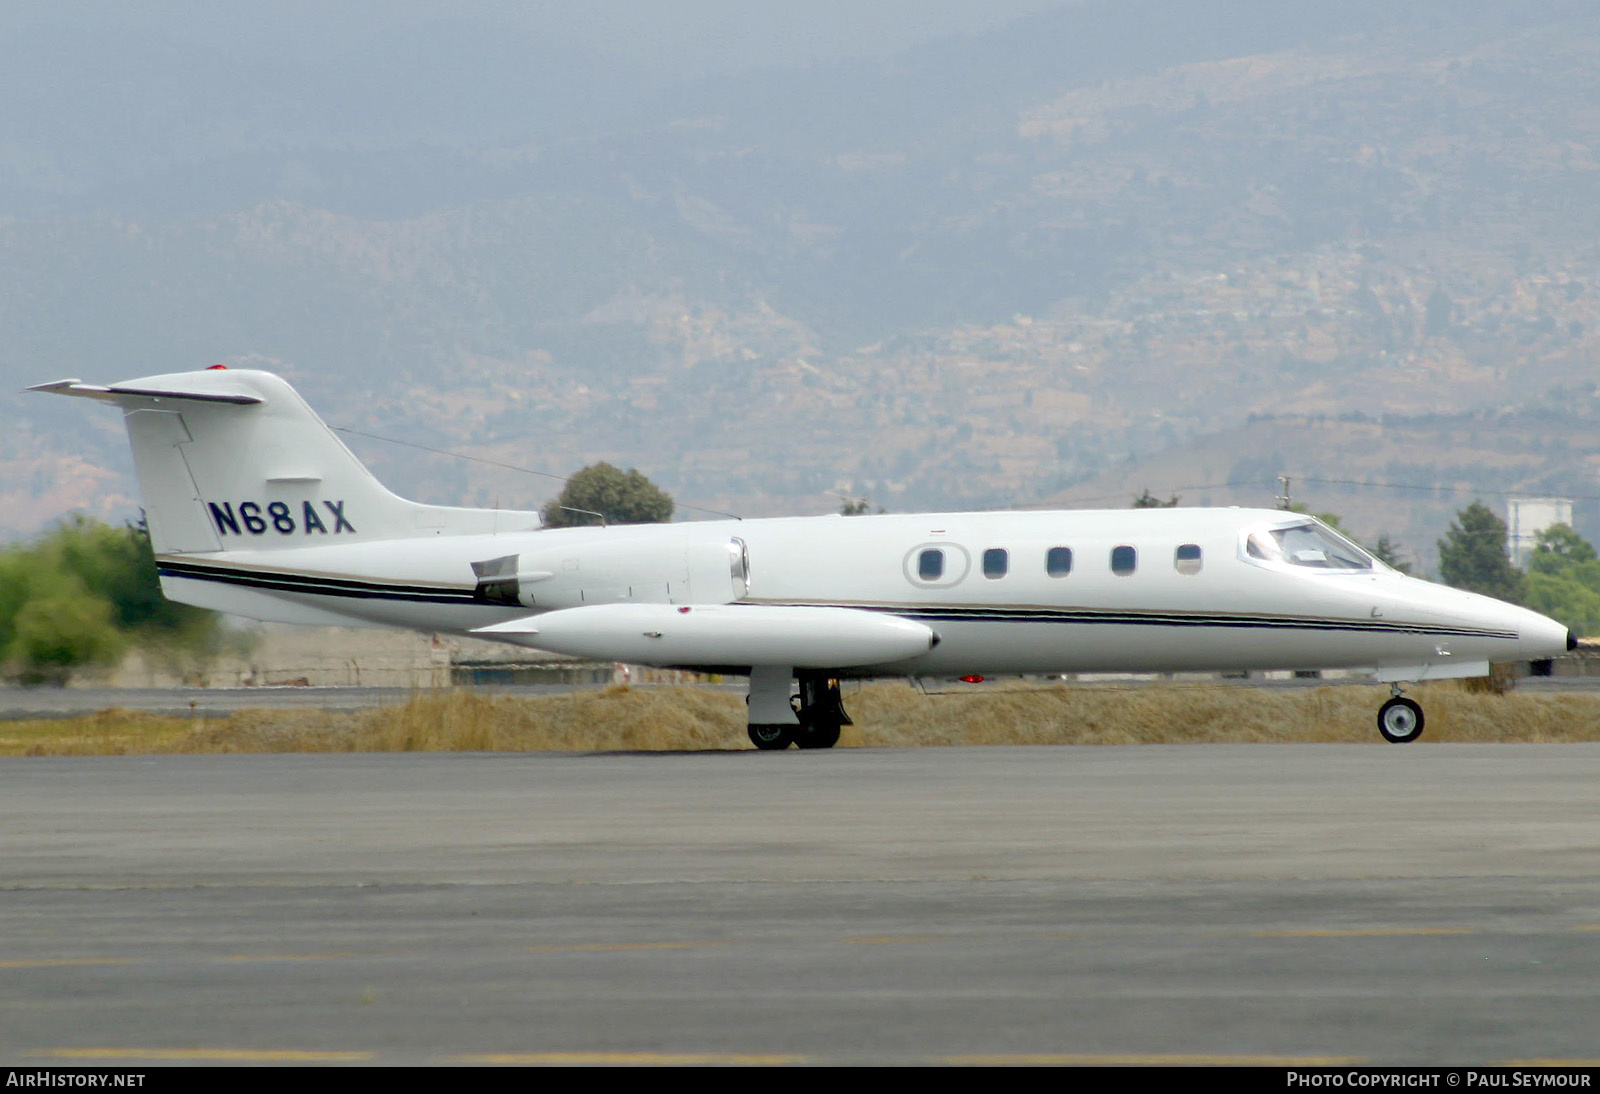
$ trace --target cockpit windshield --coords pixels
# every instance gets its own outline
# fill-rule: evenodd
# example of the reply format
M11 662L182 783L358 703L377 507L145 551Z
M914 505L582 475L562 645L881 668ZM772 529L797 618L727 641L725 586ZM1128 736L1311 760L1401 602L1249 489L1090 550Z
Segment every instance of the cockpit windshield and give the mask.
M1246 543L1246 552L1250 558L1315 569L1337 571L1371 571L1375 562L1366 551L1319 522L1309 521L1304 523L1260 530L1250 534Z

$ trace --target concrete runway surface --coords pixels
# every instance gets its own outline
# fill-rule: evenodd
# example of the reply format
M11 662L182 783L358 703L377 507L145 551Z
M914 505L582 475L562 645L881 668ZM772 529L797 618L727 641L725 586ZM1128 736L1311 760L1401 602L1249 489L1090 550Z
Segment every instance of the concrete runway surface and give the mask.
M0 760L0 1062L15 1066L244 1062L453 1063L1229 1062L1426 1064L1591 1059L1600 1054L1600 746L1372 744L865 750L801 753L200 756Z

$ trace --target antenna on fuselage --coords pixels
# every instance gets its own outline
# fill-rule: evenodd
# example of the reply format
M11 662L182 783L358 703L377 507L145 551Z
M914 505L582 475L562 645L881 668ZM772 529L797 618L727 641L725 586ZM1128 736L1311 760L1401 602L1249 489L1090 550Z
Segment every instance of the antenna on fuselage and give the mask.
M607 520L603 513L562 505L557 508L559 508L565 511L595 516L600 520L601 527L607 527Z

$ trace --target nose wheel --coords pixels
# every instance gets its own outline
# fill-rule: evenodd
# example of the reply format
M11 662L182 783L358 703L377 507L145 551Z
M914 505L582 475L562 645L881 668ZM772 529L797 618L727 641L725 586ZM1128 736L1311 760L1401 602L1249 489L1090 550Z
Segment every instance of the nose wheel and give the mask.
M1379 732L1390 743L1409 743L1421 736L1424 726L1424 716L1421 706L1413 700L1399 696L1395 696L1383 704L1378 713L1377 720Z

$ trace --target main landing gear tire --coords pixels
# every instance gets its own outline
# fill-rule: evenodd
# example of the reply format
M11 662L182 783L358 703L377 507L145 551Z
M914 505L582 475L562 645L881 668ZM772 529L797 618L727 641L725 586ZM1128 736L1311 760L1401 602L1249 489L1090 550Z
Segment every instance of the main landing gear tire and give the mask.
M780 724L750 724L747 728L749 739L758 750L785 750L794 742L796 734L800 727Z
M746 725L749 739L758 750L785 750L792 744L802 749L826 749L834 747L840 739L842 726L853 724L842 704L838 679L819 671L808 670L798 675L799 695L790 694L788 690L795 680L786 669L770 670L756 665L751 671L751 694L746 700L751 714L757 717L781 717L779 703L785 701L794 720L777 723L751 722Z
M1424 714L1419 704L1407 698L1395 697L1383 704L1377 716L1378 730L1385 740L1391 743L1409 743L1421 736L1424 726Z
M797 747L803 749L822 749L834 747L840 738L842 727L835 723L823 723L825 724L801 725L793 738Z

